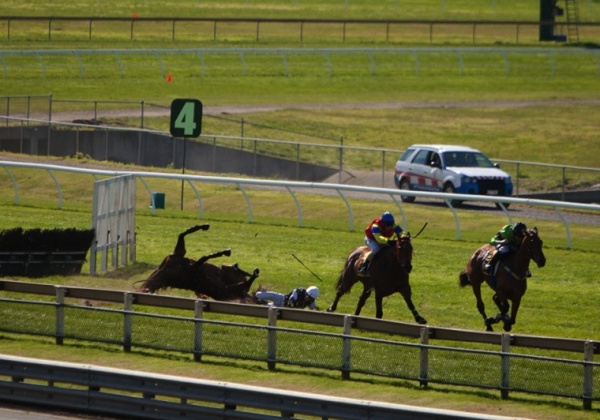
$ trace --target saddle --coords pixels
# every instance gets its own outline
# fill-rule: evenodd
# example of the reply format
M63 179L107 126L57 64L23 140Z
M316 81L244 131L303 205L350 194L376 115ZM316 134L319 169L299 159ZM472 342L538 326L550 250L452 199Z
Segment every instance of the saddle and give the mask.
M494 264L494 266L490 266L489 270L486 270L486 266L491 265L491 263L495 255L499 252L498 248L495 248L491 250L484 256L484 258L482 262L482 269L483 273L488 275L492 277L493 279L495 276L495 272L497 268L498 264Z

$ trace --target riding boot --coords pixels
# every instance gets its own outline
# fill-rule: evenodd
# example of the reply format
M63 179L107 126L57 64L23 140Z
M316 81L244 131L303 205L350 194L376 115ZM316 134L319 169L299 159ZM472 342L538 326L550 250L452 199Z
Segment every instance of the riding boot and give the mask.
M367 276L368 274L368 270L370 265L370 261L369 259L365 259L362 264L360 270L359 268L358 275L361 276Z
M484 266L484 273L490 275L492 274L493 267L495 266L500 257L500 252L496 252L492 258L489 263Z

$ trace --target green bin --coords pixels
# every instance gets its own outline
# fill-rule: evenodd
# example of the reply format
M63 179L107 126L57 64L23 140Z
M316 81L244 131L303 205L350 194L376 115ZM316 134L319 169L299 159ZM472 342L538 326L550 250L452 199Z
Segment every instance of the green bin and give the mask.
M155 209L164 209L165 207L165 194L160 192L153 192L152 195L153 200ZM150 207L152 207L152 202L151 200Z

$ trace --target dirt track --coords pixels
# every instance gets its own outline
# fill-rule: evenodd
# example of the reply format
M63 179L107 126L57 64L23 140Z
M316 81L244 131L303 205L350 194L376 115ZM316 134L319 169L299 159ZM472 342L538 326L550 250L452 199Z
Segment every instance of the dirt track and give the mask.
M249 105L203 106L203 115L237 114L267 112L289 109L390 109L413 108L440 108L457 107L461 108L482 107L508 107L551 106L559 105L564 106L581 104L594 105L600 105L600 99L576 100L559 99L553 100L507 101L466 101L462 102L454 101L419 102L373 102L349 103L301 104ZM51 120L59 122L69 122L91 118L92 111L78 111L76 112L53 112ZM141 112L139 108L131 109L101 110L100 117L111 118L139 116ZM170 108L165 106L149 106L144 109L144 116L148 118L170 116ZM30 116L35 119L47 119L47 114L38 114Z

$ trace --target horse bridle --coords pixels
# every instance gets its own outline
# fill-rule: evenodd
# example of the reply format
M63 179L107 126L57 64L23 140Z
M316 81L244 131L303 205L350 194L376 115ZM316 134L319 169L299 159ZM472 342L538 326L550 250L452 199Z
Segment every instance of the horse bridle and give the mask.
M409 261L408 265L404 264L400 261L400 255L402 251L403 246L406 247L406 245L411 245L411 237L409 236L404 236L406 237L401 237L397 240L396 253L396 257L402 268L408 273L410 273L412 269L412 265Z

